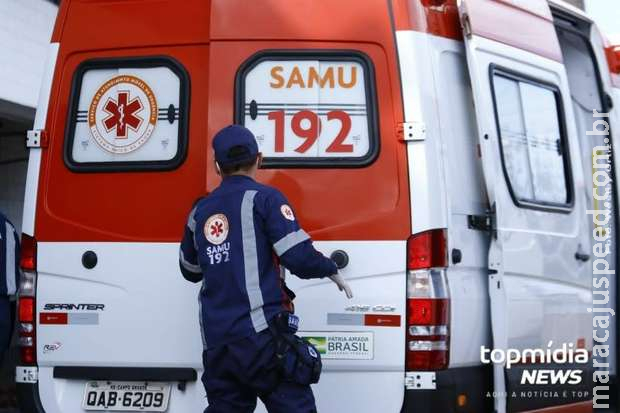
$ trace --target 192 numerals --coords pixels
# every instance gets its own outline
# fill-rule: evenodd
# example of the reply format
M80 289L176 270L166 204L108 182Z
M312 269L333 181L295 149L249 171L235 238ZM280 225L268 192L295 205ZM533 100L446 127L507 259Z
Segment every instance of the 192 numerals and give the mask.
M315 144L321 132L322 123L320 117L314 112L307 110L303 110L294 114L291 120L291 129L296 136L305 140L295 151L303 154ZM327 153L349 153L353 152L353 145L344 143L351 129L351 117L346 112L339 110L334 110L327 113L327 121L336 120L340 122L341 127L336 137L326 149ZM275 153L283 153L285 149L285 113L283 110L268 112L268 119L274 121L275 125ZM306 127L301 126L304 120L306 120Z

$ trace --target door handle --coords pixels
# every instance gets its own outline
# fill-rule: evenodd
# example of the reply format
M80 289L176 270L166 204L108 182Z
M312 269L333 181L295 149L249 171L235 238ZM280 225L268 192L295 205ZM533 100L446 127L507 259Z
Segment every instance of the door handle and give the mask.
M345 251L341 250L335 250L337 251L332 252L330 256L332 260L336 265L338 269L342 269L346 267L349 263L349 259L348 255Z
M89 250L85 252L84 252L82 256L82 261L81 259L83 266L87 269L92 269L97 265L98 259L97 254L93 251Z
M590 257L590 255L586 253L580 252L579 251L575 253L575 259L579 260L580 261L585 262L589 261Z

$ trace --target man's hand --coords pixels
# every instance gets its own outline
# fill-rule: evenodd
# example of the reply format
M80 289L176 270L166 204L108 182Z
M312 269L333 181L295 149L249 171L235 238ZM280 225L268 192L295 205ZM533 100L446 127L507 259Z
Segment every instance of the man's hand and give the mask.
M347 297L347 298L352 299L353 295L352 291L348 284L340 274L337 273L329 277L331 281L333 281L338 287L340 291L344 291Z

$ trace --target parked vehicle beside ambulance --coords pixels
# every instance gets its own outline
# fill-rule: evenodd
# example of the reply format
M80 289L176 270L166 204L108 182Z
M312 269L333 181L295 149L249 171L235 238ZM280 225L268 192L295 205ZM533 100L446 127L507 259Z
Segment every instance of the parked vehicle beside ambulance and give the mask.
M287 274L287 285L298 293L296 312L301 318L300 333L317 346L323 358L324 372L314 391L320 412L515 412L549 408L548 412L591 408L590 367L584 366L578 395L567 398L509 397L520 389L522 369L566 368L533 363L509 370L481 362L481 349L593 348L592 307L593 220L585 211L596 209L592 179L596 147L608 145L617 135L590 137L595 111L607 114L613 135L620 126L620 116L611 103L620 100L620 52L606 44L589 17L559 1L452 0L268 1L250 4L242 0L131 1L63 0L51 43L34 129L28 136L30 153L23 224L20 323L21 363L16 372L24 412L145 411L190 412L207 406L200 380L202 345L198 325L198 288L185 283L178 270L178 244L190 205L218 185L209 142L215 131L234 121L253 130L266 161L258 179L285 192L319 251L336 258L356 295L352 301L328 292L330 281L299 281ZM607 256L610 271L616 268L615 229L617 199L609 200L612 252ZM617 282L608 282L612 301L617 295ZM615 375L615 350L607 361ZM532 387L538 390L557 388L551 384Z

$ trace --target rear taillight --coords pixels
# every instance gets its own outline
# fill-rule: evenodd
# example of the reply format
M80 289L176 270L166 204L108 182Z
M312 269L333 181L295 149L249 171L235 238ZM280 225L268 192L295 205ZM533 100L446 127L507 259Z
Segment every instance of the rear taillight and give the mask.
M20 264L22 271L20 282L18 310L19 317L19 341L21 357L21 363L25 365L34 365L36 361L36 305L35 301L36 283L37 276L36 269L36 239L26 234L22 235Z
M22 234L21 247L20 265L23 271L36 271L36 253L37 255L36 240L31 236L26 234Z
M413 271L447 266L447 260L446 239L445 230L442 229L423 232L410 237L407 243L407 256L408 270Z
M406 371L435 370L447 368L449 359L449 294L446 275L447 259L447 249L446 232L443 228L417 234L410 237L407 244L407 334Z

